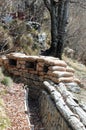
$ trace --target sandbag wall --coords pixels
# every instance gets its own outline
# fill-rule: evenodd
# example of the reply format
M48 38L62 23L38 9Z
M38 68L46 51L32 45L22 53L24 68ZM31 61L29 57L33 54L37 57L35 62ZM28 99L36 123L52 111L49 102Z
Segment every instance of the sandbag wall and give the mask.
M43 87L43 81L48 80L50 80L57 84L60 84L58 83L62 82L66 85L71 86L71 85L76 86L80 84L80 82L79 80L75 78L74 73L74 69L69 67L63 60L59 60L58 58L43 56L28 56L24 54L18 53L11 53L7 55L0 58L0 64L4 66L9 73L15 75L17 77L21 77L22 82L29 85L31 96L35 97L35 98L39 95L41 90Z
M28 56L24 54L18 53L12 53L7 55L5 56L7 57L4 57L0 58L1 63L0 64L4 64L3 65L9 72L14 74L15 75L19 75L23 77L23 76L27 74L31 74L38 75L41 80L44 81L45 79L49 79L56 83L58 83L62 82L66 84L69 83L73 83L71 82L79 84L80 82L79 80L75 78L74 74L74 70L68 66L67 65L64 61L58 59L58 58L42 56Z

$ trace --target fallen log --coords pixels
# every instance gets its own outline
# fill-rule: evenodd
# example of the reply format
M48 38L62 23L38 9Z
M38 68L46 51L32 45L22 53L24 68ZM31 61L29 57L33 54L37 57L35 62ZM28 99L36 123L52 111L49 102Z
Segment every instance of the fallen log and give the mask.
M85 126L84 125L79 119L77 115L73 112L65 102L60 92L57 91L55 87L50 84L49 82L45 81L44 82L45 88L49 93L51 96L51 97L54 101L54 103L55 103L57 108L65 119L70 125L73 129L74 130L86 130Z

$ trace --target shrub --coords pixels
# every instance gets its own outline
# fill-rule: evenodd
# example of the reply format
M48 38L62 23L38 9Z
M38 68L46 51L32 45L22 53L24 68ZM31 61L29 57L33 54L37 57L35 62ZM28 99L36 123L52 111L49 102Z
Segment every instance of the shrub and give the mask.
M11 78L6 76L5 76L1 82L3 84L9 87L11 87L13 84L13 82Z

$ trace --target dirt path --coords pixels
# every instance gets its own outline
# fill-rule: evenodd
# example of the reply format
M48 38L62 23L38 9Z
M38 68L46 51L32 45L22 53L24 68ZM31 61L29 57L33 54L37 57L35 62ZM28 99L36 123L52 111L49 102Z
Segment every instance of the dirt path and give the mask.
M11 127L6 130L30 130L28 125L28 121L26 117L25 110L24 105L25 107L24 102L24 97L25 99L24 95L25 97L24 92L24 90L22 86L24 85L22 84L14 84L13 87L12 87L8 90L7 88L7 93L6 91L5 95L2 95L2 99L4 100L6 111L7 114L10 119L11 123ZM5 90L5 86L4 88L2 84L1 88L2 86L3 90Z

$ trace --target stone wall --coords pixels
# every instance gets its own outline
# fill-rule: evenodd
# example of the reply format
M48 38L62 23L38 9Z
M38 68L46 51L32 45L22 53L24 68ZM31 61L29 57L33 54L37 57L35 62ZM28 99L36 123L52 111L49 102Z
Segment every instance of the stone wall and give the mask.
M30 96L35 99L39 100L40 107L40 111L45 129L48 130L86 130L86 112L81 108L80 107L77 101L70 92L68 92L66 87L67 85L71 85L73 83L75 86L80 84L80 82L74 75L74 70L68 66L67 65L64 61L60 60L57 58L42 56L26 56L25 54L17 53L12 53L10 54L9 54L0 58L0 65L4 66L5 69L11 74L21 79L21 81L27 85L28 85L29 89L29 96Z
M46 91L42 91L42 93L39 99L41 100L39 100L40 104L40 109L41 113L40 111L41 114L43 123L46 129L47 130L72 130L71 126L69 126L68 122L67 122L58 110L59 109L56 109L55 103L53 101L50 96Z

